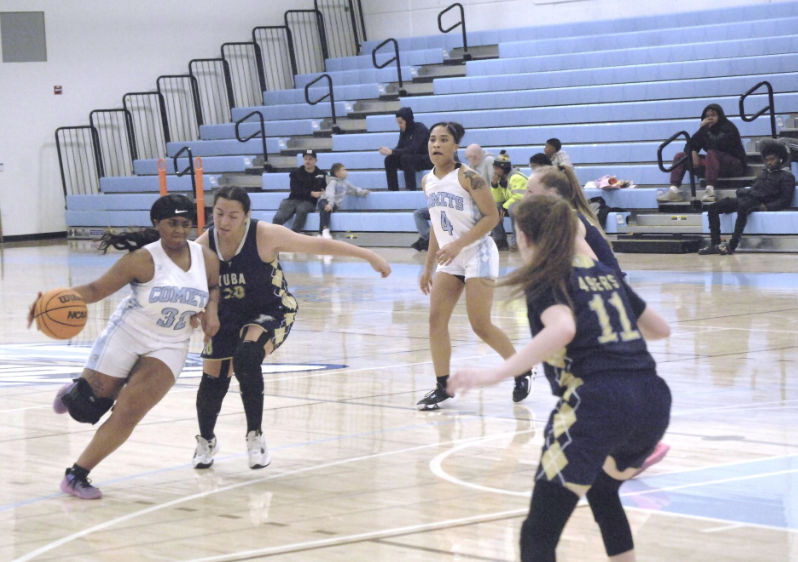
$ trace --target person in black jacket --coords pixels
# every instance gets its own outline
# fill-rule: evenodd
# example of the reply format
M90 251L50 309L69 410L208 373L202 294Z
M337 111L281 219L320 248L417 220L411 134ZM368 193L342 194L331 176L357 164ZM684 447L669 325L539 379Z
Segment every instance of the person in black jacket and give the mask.
M737 127L727 119L721 106L717 104L710 104L702 111L700 128L685 145L684 152L677 153L674 159L674 164L686 154L691 156L694 167L699 174L703 173L707 184L703 202L715 203L714 189L718 177L731 177L744 175L746 168L746 154ZM656 200L661 203L679 202L684 200L679 188L687 169L686 163L673 167L670 177L670 190ZM701 150L705 151L707 155L698 155Z
M308 213L313 212L316 207L318 199L324 194L326 187L326 174L316 166L317 160L316 151L307 148L303 155L304 165L297 168L290 173L290 196L282 201L278 210L273 219L273 224L283 225L296 214L292 228L294 232L301 233L304 228Z
M726 255L733 254L738 246L750 213L758 211L778 211L789 207L792 201L795 189L795 176L784 166L789 166L789 153L784 145L771 141L764 144L761 154L766 167L750 188L737 189L737 197L723 199L707 208L711 239L710 245L700 250L699 254L704 255L717 254ZM734 213L738 212L732 239L726 244L720 245L720 214Z
M399 141L395 149L381 147L379 152L386 156L385 165L388 189L395 192L399 189L398 178L398 168L403 170L407 190L417 190L416 172L422 170L430 170L433 166L429 157L427 143L428 145L429 132L426 126L422 123L415 122L412 109L408 107L402 107L396 113L396 118L400 131Z

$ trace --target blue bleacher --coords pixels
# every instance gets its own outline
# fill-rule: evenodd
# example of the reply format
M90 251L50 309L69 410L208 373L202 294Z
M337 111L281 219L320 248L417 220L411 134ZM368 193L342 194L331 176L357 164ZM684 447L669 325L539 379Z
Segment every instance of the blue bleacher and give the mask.
M467 76L490 76L495 75L559 71L571 69L608 67L680 62L702 60L718 60L731 58L772 55L798 52L798 36L788 35L780 37L769 37L743 40L737 39L726 41L652 47L628 48L609 51L592 51L573 54L534 56L530 57L466 62Z
M520 145L538 146L540 153L546 140L555 137L565 140L568 144L577 143L645 141L660 141L667 138L677 130L687 130L691 133L697 129L698 122L695 117L690 119L659 121L557 125L522 127L481 129L477 128L469 129L462 141L463 146L475 143L485 147L508 147ZM333 136L333 151L341 152L377 150L382 146L394 147L398 141L398 132L386 132L339 135ZM762 119L749 123L744 122L739 118L734 117L730 119L740 130L743 136L762 136L770 134L770 123ZM566 146L566 151L570 150L570 146Z
M100 179L100 191L105 194L116 193L138 193L159 192L159 178L156 176L127 176L123 177L105 177ZM169 192L193 192L191 177L187 175L180 177L174 176L167 176L167 187ZM218 186L219 175L204 175L204 188L209 189L214 188ZM145 222L144 225L150 224Z
M342 86L334 85L333 90L335 99L339 101L349 101L378 98L382 95L384 87L377 83L371 83L367 84L359 84ZM267 91L263 93L263 100L265 106L293 104L306 104L304 87L298 89ZM326 82L319 82L326 87L316 87L310 88L308 93L311 100L315 100L320 98L327 94Z
M441 64L449 58L448 52L440 48L435 49L428 49L408 51L400 51L400 61L403 68L418 65ZM326 68L327 72L359 70L370 70L375 69L370 50L367 55L326 59ZM379 51L376 57L378 64L384 64L396 55L389 44Z
M212 174L216 173L233 172L244 172L249 168L253 168L253 160L254 156L222 156L220 157L203 157L203 172ZM134 174L141 176L158 174L158 159L134 160ZM165 159L165 165L167 174L174 174L175 172L173 159ZM182 159L177 163L181 171L188 166L188 161Z
M302 119L320 119L332 116L331 108L329 103L321 103L316 105L300 104L296 104L261 106L241 108L236 108L232 110L232 117L233 121L239 121L248 114L256 110L261 112L265 121L272 121ZM342 117L352 111L352 103L347 101L336 101L335 108L337 116ZM258 122L260 118L256 115L248 118L247 121Z
M616 36L623 33L670 28L679 29L694 29L695 27L713 25L724 27L740 22L756 22L762 20L775 20L774 15L785 18L798 16L798 2L780 2L767 5L767 10L761 5L757 5L676 13L613 19L600 21L569 22L561 24L471 32L467 34L469 46L492 45L514 41L527 41L532 39L545 40L550 43L555 43L569 37L580 38L596 34L597 29L608 36ZM462 47L462 37L454 32L453 34L403 38L397 40L402 51L436 48L452 49ZM363 52L369 52L381 42L381 40L371 40L363 43L362 48ZM596 45L597 49L606 41Z
M443 110L447 111L551 106L560 105L657 100L729 96L737 96L751 87L754 83L749 75L731 77L644 82L624 85L598 85L512 91L500 91L454 94L443 96L415 96L401 99L402 105L412 108L414 112L423 113ZM757 75L756 81L769 80L776 92L793 92L798 90L798 72Z
M632 83L672 80L682 80L712 77L737 76L754 76L764 74L794 72L798 66L798 53L777 55L747 57L731 60L725 59L614 67L513 75L486 76L436 79L433 81L435 94L445 94L521 90Z
M331 77L335 85L347 85L373 83L381 83L394 82L398 81L398 77L395 65L382 69L366 69L346 71L327 72ZM306 84L310 83L321 75L319 74L301 74L296 76L295 83L297 88L304 88ZM403 80L410 80L415 73L415 67L406 66L401 68Z
M696 118L709 103L717 103L722 106L727 115L732 116L738 113L738 96L734 97L635 102L631 103L599 104L531 108L527 109L505 109L490 111L479 111L420 113L415 115L415 120L430 126L437 122L453 120L459 122L467 129L475 128L574 123L591 123ZM394 115L374 115L367 117L367 131L372 132L391 131L397 129ZM788 113L798 111L798 93L782 93L775 96L778 113Z
M581 164L623 162L651 162L656 160L657 150L660 143L650 143L620 144L602 144L569 146L567 151L572 160ZM385 156L377 152L332 152L334 153L319 153L317 165L323 169L329 169L336 162L342 163L349 169L363 170L368 169L384 169ZM531 155L542 150L540 146L511 146L506 149L513 162L527 163ZM681 144L673 143L663 153L665 158L672 159L682 148ZM497 155L502 147L492 147L485 145L484 149ZM464 147L459 152L460 161L466 162ZM302 165L302 154L297 156L297 166Z
M311 135L320 129L320 120L294 120L290 121L270 121L265 124L266 134L267 137L287 137L297 135ZM200 136L202 140L232 139L235 138L235 123L227 124L203 125L200 128ZM246 122L241 124L239 129L240 135L244 138L260 130L260 122Z
M193 157L218 156L229 156L252 154L262 154L262 141L259 137L243 143L233 140L194 141L186 142L172 142L167 144L167 152L169 157L173 157L176 154L184 147L189 147L192 151ZM267 138L267 153L277 153L286 148L286 141L282 138ZM185 152L181 157L187 155Z
M354 185L363 188L371 190L387 190L386 176L384 170L377 171L349 171L347 180ZM262 189L272 191L276 190L287 191L290 189L289 173L268 173L263 175ZM403 171L398 171L398 181L401 188L405 188L404 175ZM417 185L420 190L421 180L426 171L421 171L416 173L417 181Z

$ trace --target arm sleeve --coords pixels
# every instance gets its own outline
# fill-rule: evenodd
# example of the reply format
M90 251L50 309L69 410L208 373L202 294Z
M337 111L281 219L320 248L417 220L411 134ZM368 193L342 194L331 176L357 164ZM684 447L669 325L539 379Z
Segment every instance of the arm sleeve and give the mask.
M405 152L412 154L423 154L427 152L428 132L427 127L421 123L414 123L414 131L411 140L405 148Z
M335 188L337 179L333 178L327 185L325 189L325 193L324 198L330 203L334 203L335 193Z
M784 173L780 179L779 184L780 197L776 200L765 205L768 211L779 211L789 207L793 199L795 188L795 179L792 174Z

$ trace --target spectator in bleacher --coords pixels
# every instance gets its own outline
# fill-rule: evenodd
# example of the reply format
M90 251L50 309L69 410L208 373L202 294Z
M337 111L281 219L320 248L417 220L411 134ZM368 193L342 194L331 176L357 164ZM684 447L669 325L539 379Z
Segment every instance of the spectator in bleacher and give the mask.
M765 142L760 153L765 164L765 169L754 182L752 187L738 189L735 197L722 199L707 208L711 240L709 246L698 251L700 255L716 254L727 255L733 254L738 246L749 216L752 212L765 211L778 211L788 208L791 204L795 189L795 178L789 169L789 155L785 146L774 141ZM727 214L737 212L737 219L732 237L727 244L720 245L720 214Z
M331 168L330 172L333 177L326 187L324 196L319 199L317 207L320 214L320 223L319 232L323 238L332 239L329 229L331 214L339 208L343 202L346 195L352 195L360 197L367 197L371 191L354 186L346 180L348 173L343 164L339 163L335 163Z
M700 128L685 145L684 151L676 154L674 164L686 154L691 156L694 169L706 179L706 191L701 201L710 203L715 201L715 187L718 177L731 177L744 175L746 168L746 152L736 126L727 119L721 106L717 104L710 104L702 111ZM680 190L684 176L687 172L687 165L684 163L674 167L670 175L670 189L656 200L661 203L678 202L685 200ZM706 151L705 155L698 154L702 150Z
M499 250L505 250L510 247L502 220L507 215L511 216L511 208L522 199L526 190L527 178L517 167L513 167L509 156L506 150L502 150L499 155L494 159L491 183L491 191L499 213L500 220L491 233L491 235Z
M472 169L479 173L483 178L487 178L493 176L493 168L492 168L495 157L494 155L484 151L480 145L476 144L470 144L465 151L465 155Z
M569 155L562 149L562 145L560 140L556 138L547 139L544 149L544 153L550 160L552 165L557 166L569 166L573 167Z
M538 169L544 166L553 166L552 162L548 156L544 153L536 153L531 157L529 162L531 170L534 172Z
M419 235L419 239L410 246L419 252L428 250L430 233L430 220L431 220L429 208L425 206L414 211L414 219Z
M303 165L294 170L290 174L290 196L282 201L278 210L273 219L274 224L282 225L289 221L292 216L296 215L292 228L294 232L301 233L304 228L308 213L313 212L317 204L317 200L324 194L326 187L326 174L316 166L317 160L317 153L311 149L306 149L303 155Z
M412 109L408 107L402 107L396 113L396 120L400 130L398 145L393 149L382 147L378 151L386 156L385 161L386 177L389 190L395 191L399 190L398 175L398 169L402 169L405 178L406 190L417 190L416 171L430 170L433 166L429 156L427 146L429 135L427 127L422 123L415 121Z

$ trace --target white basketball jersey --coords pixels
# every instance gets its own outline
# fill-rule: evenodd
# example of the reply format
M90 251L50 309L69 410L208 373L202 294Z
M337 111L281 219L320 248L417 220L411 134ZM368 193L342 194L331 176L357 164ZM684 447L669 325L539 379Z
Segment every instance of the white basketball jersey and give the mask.
M188 241L191 258L191 265L189 271L184 271L169 258L159 240L143 247L152 254L155 272L153 279L146 283L131 283L132 293L121 302L109 321L109 328L113 326L127 328L158 341L173 343L189 340L194 331L190 323L191 316L203 310L207 304L209 296L207 278L202 247L194 242Z
M458 239L466 232L470 231L483 216L470 194L460 184L458 177L460 164L457 164L454 170L441 179L436 178L434 168L427 177L425 187L431 222L439 247L442 247ZM480 239L467 247L471 247L482 241Z

